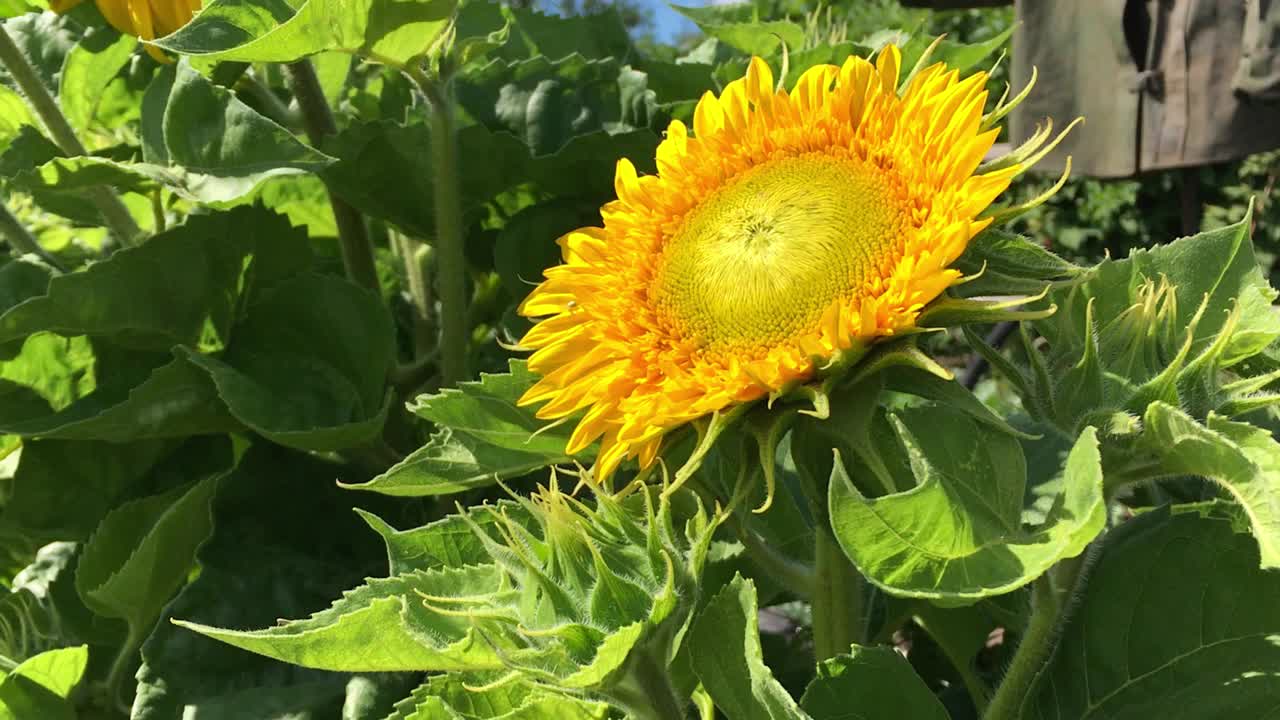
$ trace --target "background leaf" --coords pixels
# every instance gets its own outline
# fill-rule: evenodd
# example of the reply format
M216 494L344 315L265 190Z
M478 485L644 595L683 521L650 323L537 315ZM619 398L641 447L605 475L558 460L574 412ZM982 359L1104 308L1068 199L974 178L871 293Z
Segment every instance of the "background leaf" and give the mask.
M1245 600L1276 597L1280 590L1280 575L1259 570L1256 546L1251 538L1233 532L1228 522L1188 512L1173 514L1157 509L1125 523L1110 535L1079 607L1075 609L1049 666L1042 673L1023 713L1029 719L1070 717L1123 719L1165 716L1188 720L1207 720L1226 716L1263 717L1280 703L1280 681L1273 670L1280 664L1280 605Z
M801 708L816 720L869 720L879 717L886 708L893 708L894 716L903 720L949 720L947 712L902 656L890 648L853 646L851 653L824 660L819 664L817 677L808 686L801 701Z

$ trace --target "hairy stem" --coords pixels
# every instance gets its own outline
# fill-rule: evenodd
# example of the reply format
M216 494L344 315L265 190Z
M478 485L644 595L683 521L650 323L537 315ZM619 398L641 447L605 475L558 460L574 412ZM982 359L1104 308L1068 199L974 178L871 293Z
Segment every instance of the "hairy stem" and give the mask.
M811 602L815 656L819 662L839 654L848 653L851 645L864 643L865 613L865 580L844 554L837 541L824 523L815 529L815 575Z
M346 276L355 283L381 295L373 249L361 214L352 206L329 190L328 195L335 218ZM312 145L320 148L326 138L336 133L336 124L313 67L308 59L286 65L290 88L298 102L306 134Z
M729 522L742 545L748 558L783 587L802 598L812 597L815 581L815 570L806 564L788 557L771 546L748 527L737 514L732 514Z
M6 29L0 26L0 61L9 72L32 108L39 117L54 141L66 156L74 157L88 155L87 151L76 135L54 98ZM105 186L88 188L84 193L100 212L106 224L117 237L122 245L129 246L137 244L142 236L142 232L127 208L113 190Z
M1050 658L1056 645L1060 626L1065 619L1064 612L1072 603L1071 596L1079 591L1085 568L1088 564L1088 553L1063 561L1036 580L1033 586L1032 611L1029 622L1008 669L983 716L983 720L1018 720L1022 714L1022 707L1033 686L1036 677Z
M437 83L420 69L413 69L410 74L430 105L437 262L436 291L440 304L440 361L442 384L448 387L469 376L467 363L469 342L467 316L466 276L459 178L458 151L453 103L447 83Z
M414 310L413 315L414 357L416 361L429 355L435 346L435 332L432 320L432 306L433 302L429 277L434 259L432 248L421 243L415 239L393 230L392 235L398 253L404 265L406 284Z
M666 664L661 662L648 650L641 650L630 660L625 678L609 693L618 705L622 706L632 720L686 720L688 703L682 701L674 689Z
M0 202L0 235L9 245L20 253L36 255L49 265L61 271L65 270L56 258L46 251L12 213L3 202Z

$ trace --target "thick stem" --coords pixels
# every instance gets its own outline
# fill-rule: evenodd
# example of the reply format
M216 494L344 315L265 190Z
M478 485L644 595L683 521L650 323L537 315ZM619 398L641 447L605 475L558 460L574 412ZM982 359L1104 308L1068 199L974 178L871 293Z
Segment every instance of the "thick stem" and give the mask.
M648 650L639 650L630 662L625 679L609 692L614 701L624 709L631 720L686 720L688 703L681 700L674 688L665 663L660 663Z
M437 260L436 291L440 304L440 361L442 384L448 387L469 376L467 365L469 340L468 336L466 284L466 264L464 252L457 142L453 103L447 84L443 86L427 77L423 71L417 70L410 73L430 105Z
M328 194L336 223L345 271L350 280L381 295L372 244L369 239L363 218L357 210L330 190ZM336 124L313 67L307 59L287 65L290 88L298 102L307 136L313 146L321 147L326 138L336 133Z
M815 579L815 570L804 563L791 559L770 545L749 528L737 514L732 514L729 521L750 560L780 585L801 598L808 598L812 596Z
M53 140L67 156L74 157L88 155L87 151L76 135L51 94L31 64L4 27L0 26L0 61L9 72L32 108L40 118ZM85 194L101 213L106 224L125 246L136 245L143 233L121 200L109 187L99 186L87 189Z
M434 256L431 248L404 234L392 230L392 236L404 266L406 282L413 308L414 359L418 360L429 355L435 346L435 333L432 321L432 304L431 287L428 279L434 260Z
M811 604L815 655L818 662L850 651L851 645L864 643L865 613L865 581L843 552L830 530L824 526L815 528L815 574Z
M42 260L60 271L65 270L56 258L47 252L4 204L0 201L0 234L8 243L12 247L20 253L37 255Z
M1060 610L1064 604L1055 589L1051 576L1047 574L1037 579L1033 586L1032 614L1025 632L1016 651L1011 664L984 715L984 720L1016 720L1021 717L1022 706L1033 685L1035 678L1051 655L1056 641Z

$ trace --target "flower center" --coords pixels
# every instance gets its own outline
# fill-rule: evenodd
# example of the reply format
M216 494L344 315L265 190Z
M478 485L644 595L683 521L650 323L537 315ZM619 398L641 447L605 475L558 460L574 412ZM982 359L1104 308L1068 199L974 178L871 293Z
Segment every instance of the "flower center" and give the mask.
M694 208L667 243L648 292L661 320L679 336L709 350L755 354L816 330L824 312L835 302L851 300L899 250L908 218L902 194L884 171L847 157L812 154L775 160L747 171Z

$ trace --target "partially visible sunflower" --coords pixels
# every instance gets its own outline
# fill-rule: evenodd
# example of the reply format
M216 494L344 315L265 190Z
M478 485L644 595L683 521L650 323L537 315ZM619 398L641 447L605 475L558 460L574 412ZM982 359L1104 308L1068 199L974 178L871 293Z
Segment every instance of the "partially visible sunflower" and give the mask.
M985 115L987 74L980 72L964 78L941 62L919 70L900 88L900 50L889 45L873 63L859 57L806 70L791 92L776 87L768 64L754 57L744 77L729 84L719 97L707 92L695 108L692 135L682 122L672 122L657 150L657 175L641 176L626 158L618 162L615 179L617 199L602 207L603 227L585 227L561 237L563 264L552 268L519 308L524 316L544 318L520 340L541 380L520 399L522 404L543 403L537 417L556 420L586 410L568 444L572 454L601 439L595 475L604 480L628 457L647 467L656 459L664 434L690 420L786 391L863 352L874 341L912 331L923 308L962 277L951 265L993 218L981 216L1017 175L1042 154L1035 151L1050 137L1047 128L1031 144L979 168L998 135L997 123L1020 98Z
M109 24L124 34L131 35L143 40L149 40L169 35L184 26L202 8L202 0L95 0L97 7ZM50 9L56 13L63 13L80 4L81 0L50 0ZM168 58L158 49L148 45L145 50L160 62L167 62Z

